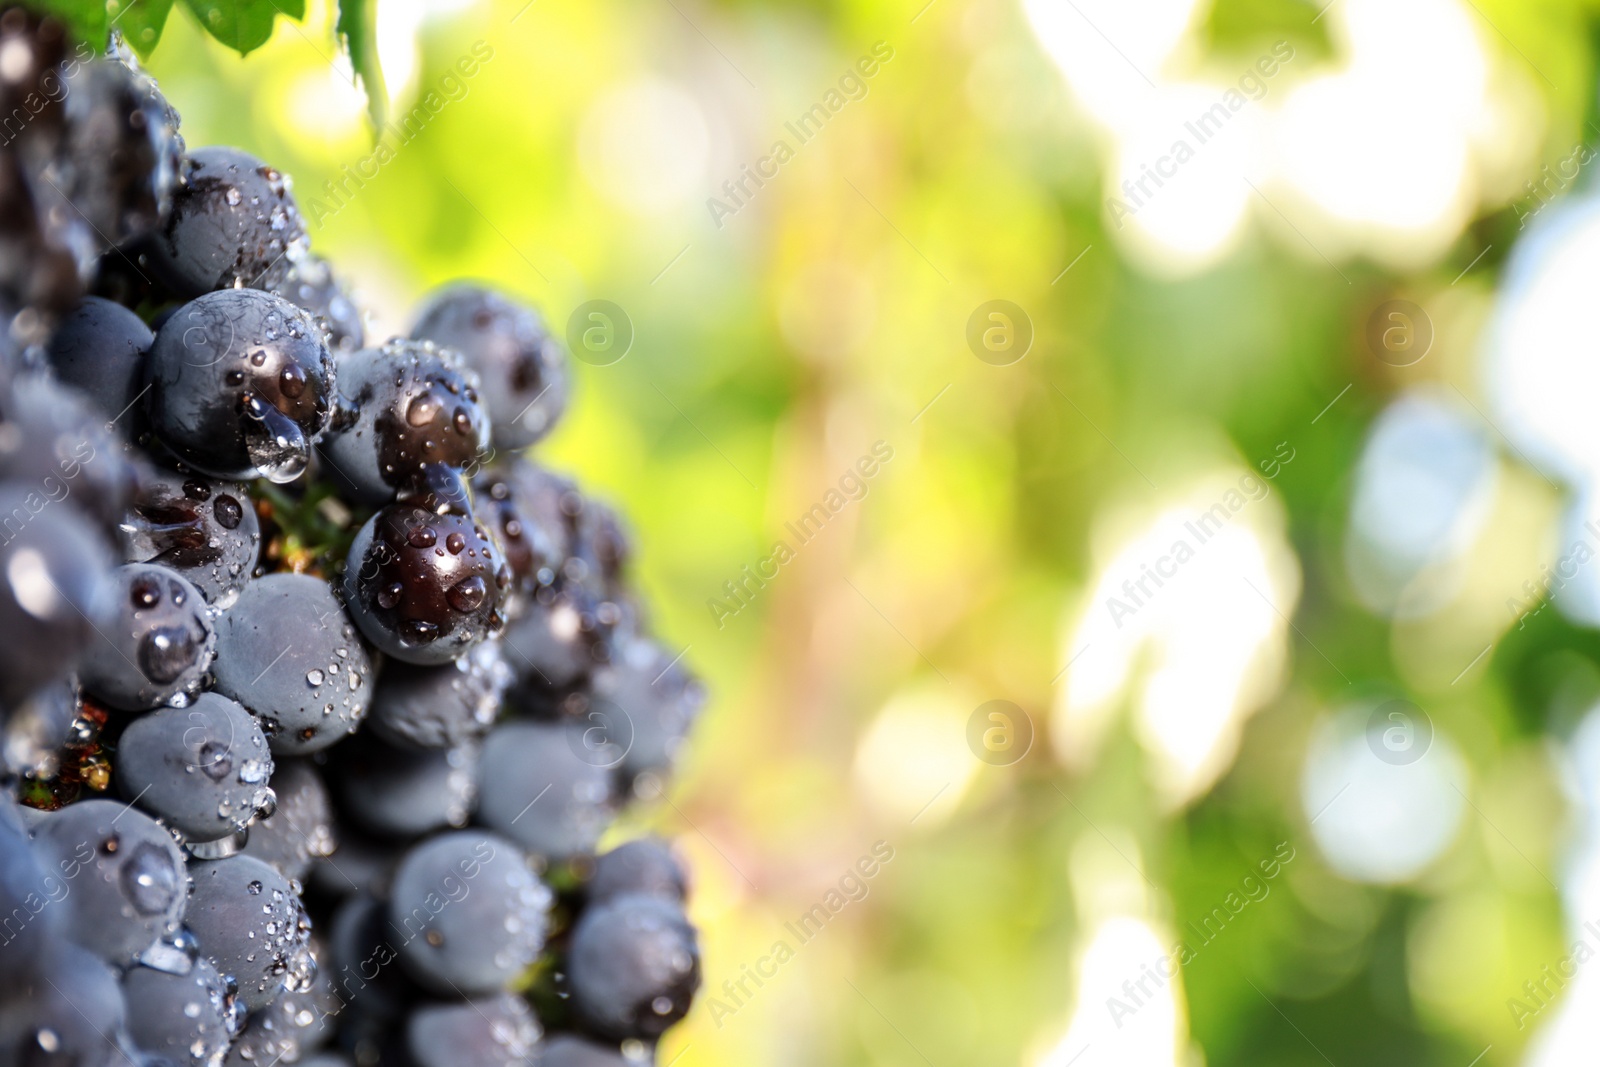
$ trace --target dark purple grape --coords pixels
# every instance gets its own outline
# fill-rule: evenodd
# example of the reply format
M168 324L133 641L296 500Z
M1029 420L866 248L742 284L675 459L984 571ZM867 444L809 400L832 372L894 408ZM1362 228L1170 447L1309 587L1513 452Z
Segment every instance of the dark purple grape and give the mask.
M350 295L341 287L327 262L320 257L308 253L292 259L286 273L270 272L268 289L314 315L327 330L329 348L340 355L360 350L364 345L365 328L361 312Z
M329 938L328 981L333 992L351 1014L389 1021L396 1018L417 995L417 989L399 962L399 942L406 934L389 925L388 907L370 892L362 891L348 896L333 913Z
M394 504L378 512L358 532L347 558L344 580L345 602L362 633L382 651L408 663L433 666L457 658L500 628L499 601L510 581L510 572L484 528L467 516L434 513L415 505Z
M399 746L416 749L450 748L480 739L491 728L500 711L502 695L510 679L510 669L504 663L498 641L486 640L455 660L438 666L424 667L397 661L387 663L380 677L368 720L368 728L385 740Z
M46 170L46 179L62 190L103 241L116 245L159 229L170 214L184 152L177 114L126 50L78 65L69 77L64 98L66 131L64 146Z
M644 894L623 895L586 908L573 929L566 962L574 1013L586 1029L617 1040L653 1040L686 1015L700 982L700 964L696 933L675 901Z
M375 737L362 734L335 750L331 776L344 813L368 832L387 837L412 838L431 831L465 826L475 805L478 752L473 744L447 749L420 750L396 748Z
M342 358L339 367L340 399L352 414L339 420L322 447L331 476L345 494L374 505L394 500L397 494L423 496L441 493L460 509L460 473L475 465L489 443L489 419L479 400L477 376L462 365L459 355L428 343L395 339L380 347L363 349Z
M98 239L59 191L31 176L19 153L0 152L0 326L8 327L7 333L25 343L44 342L55 318L73 308L85 292L84 276L92 270L98 251Z
M288 879L303 880L309 874L314 862L331 856L336 848L331 802L322 774L309 761L302 759L278 760L270 781L275 800L275 810L269 815L258 819L251 827L245 853L270 864Z
M493 445L500 450L515 450L529 446L548 434L567 406L569 389L566 356L559 341L553 336L537 311L484 287L457 284L437 294L422 312L411 336L459 351L482 381L493 432Z
M12 1067L125 1067L129 1059L119 1046L126 1016L125 1001L115 972L106 963L76 945L64 942L51 945L36 968L5 975L5 1001L0 1010L0 1064Z
M236 700L260 720L274 755L302 755L328 747L355 730L368 709L373 691L374 664L328 583L306 574L276 573L251 581L217 624L218 640L213 670L217 691Z
M313 938L310 948L316 967L316 975L309 988L285 991L270 1005L251 1014L244 1028L228 1051L225 1067L273 1067L278 1064L302 1064L305 1057L331 1040L344 1004L333 988L331 962L326 947Z
M623 710L633 728L632 743L621 766L625 777L632 780L646 774L664 775L679 758L690 731L705 701L705 689L683 664L682 658L653 640L636 636L622 639L612 661L594 672L592 692L597 700Z
M585 1036L571 1033L562 1033L549 1036L543 1044L540 1067L653 1067L655 1060L653 1054L642 1060L625 1057L615 1044L603 1044Z
M34 832L41 862L60 875L69 888L58 906L63 909L62 933L119 967L129 963L159 939L175 932L185 915L186 893L183 857L169 832L148 816L121 803L105 800L84 800L40 818Z
M150 261L170 286L182 296L192 298L211 291L239 286L260 286L269 281L271 270L287 269L284 261L308 244L304 223L284 174L236 148L213 146L193 150L181 169L182 186L176 191L168 224L151 242Z
M514 597L507 601L507 619L512 620L521 614L539 590L557 583L573 542L574 518L583 501L572 482L517 456L505 465L483 473L476 481L476 514L491 528L501 544L512 573Z
M505 660L516 676L515 695L520 706L538 714L554 714L563 706L563 698L586 683L593 671L610 659L617 622L625 616L618 605L598 598L581 584L566 583L541 589L517 620L507 627L502 640Z
M655 837L644 837L625 843L595 858L593 872L585 889L590 905L629 893L643 893L682 903L687 895L686 879L682 868L667 842Z
M621 748L607 752L603 739L585 732L596 727L574 722L506 722L486 737L479 765L479 818L483 824L513 839L534 854L557 860L593 851L594 845L616 814L612 768L621 757ZM598 739L602 747L590 747Z
M434 1003L419 1005L408 1016L406 1028L406 1046L417 1067L456 1067L464 1063L476 1067L525 1067L530 1064L541 1030L525 999L511 994L502 995L460 1003Z
M127 564L113 572L106 587L115 609L109 626L98 630L78 665L83 689L103 703L120 710L137 711L153 708L177 698L186 699L197 692L215 653L216 635L206 603L194 586L177 573L155 564Z
M185 835L192 842L214 841L243 829L270 802L273 761L257 721L235 702L215 693L203 693L187 708L164 708L136 718L122 734L115 756L116 775L122 792L133 802Z
M131 562L156 563L173 570L189 580L214 608L230 608L251 576L259 554L261 538L259 522L251 499L243 483L214 480L199 474L150 470L143 472L131 506L119 526L125 558Z
M44 375L28 375L0 385L0 421L12 424L12 429L0 436L0 480L13 482L31 496L34 509L64 503L110 526L121 519L135 483L135 469L125 456L122 440L83 394Z
M44 855L34 851L24 830L9 820L19 814L8 797L4 800L6 819L0 821L0 976L20 974L33 967L56 936L65 918L65 911L59 904L72 891L62 872Z
M48 359L59 380L83 392L107 422L133 412L145 386L145 363L155 335L135 313L109 300L91 296L84 299L58 326L48 344Z
M96 626L109 623L113 608L105 592L111 569L109 554L102 540L74 508L49 504L48 498L17 488L0 488L0 631L7 639L0 647L0 700L17 702L66 670L96 636Z
M516 845L503 837L474 831L456 831L435 837L409 850L395 873L387 919L401 958L410 974L420 983L444 995L486 994L504 990L534 961L543 945L551 894L530 869Z
M284 993L310 989L316 967L309 948L310 923L295 887L268 864L243 855L212 861L194 861L189 864L191 887L186 922L198 939L201 951L221 973L237 981L239 1002L252 1013L266 1007Z
M122 979L122 989L127 1005L128 1031L135 1045L143 1052L167 1058L177 1064L209 1064L220 1060L228 1048L238 1024L236 1005L224 979L207 959L188 960L184 956L181 968L175 972L148 966L135 966Z
M232 289L203 295L178 310L158 331L149 358L150 389L146 397L152 429L171 450L196 469L223 478L263 477L276 482L291 481L305 471L313 444L330 425L334 396L334 364L320 328L307 312L272 294L250 289Z

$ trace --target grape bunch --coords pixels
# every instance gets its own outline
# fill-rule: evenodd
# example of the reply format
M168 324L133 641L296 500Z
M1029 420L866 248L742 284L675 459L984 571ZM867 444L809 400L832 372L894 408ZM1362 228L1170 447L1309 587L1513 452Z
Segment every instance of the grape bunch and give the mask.
M0 147L0 697L0 1065L511 1067L652 1064L660 1035L687 1013L701 978L696 932L685 916L686 875L666 841L646 836L599 851L624 806L659 796L706 696L697 679L651 631L629 580L630 536L618 514L527 454L558 422L570 398L566 354L537 311L481 284L448 286L426 302L409 337L369 340L359 305L311 245L287 176L236 148L185 146L176 113L117 38L98 56L44 13L0 7L0 114L28 116Z

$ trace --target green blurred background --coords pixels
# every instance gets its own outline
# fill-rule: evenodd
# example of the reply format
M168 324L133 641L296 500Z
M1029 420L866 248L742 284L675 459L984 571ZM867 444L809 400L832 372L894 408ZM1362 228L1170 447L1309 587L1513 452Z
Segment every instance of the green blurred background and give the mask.
M1600 994L1584 976L1548 982L1585 933L1586 779L1574 737L1600 690L1600 640L1570 612L1508 608L1565 550L1560 517L1587 482L1558 472L1499 407L1488 347L1502 280L1522 238L1585 197L1586 168L1560 169L1595 132L1596 7L1580 0L1125 0L876 0L847 4L698 0L380 0L376 40L397 117L426 112L380 155L322 2L241 61L175 10L149 65L178 109L190 144L236 143L290 173L314 238L375 314L378 334L405 331L420 294L452 277L483 277L538 302L559 329L585 300L614 301L635 335L620 362L579 366L572 413L538 455L622 506L637 532L639 574L662 634L708 681L713 697L670 796L630 820L675 835L694 867L706 986L692 1014L662 1045L661 1064L1437 1065L1593 1063ZM783 539L795 552L762 587L743 575ZM829 521L803 545L786 528L821 502ZM1564 357L1591 366L1596 333L1575 328ZM803 943L789 927L820 903L828 921ZM881 442L872 478L846 477ZM821 103L810 137L786 127ZM1184 525L1211 512L1204 545Z

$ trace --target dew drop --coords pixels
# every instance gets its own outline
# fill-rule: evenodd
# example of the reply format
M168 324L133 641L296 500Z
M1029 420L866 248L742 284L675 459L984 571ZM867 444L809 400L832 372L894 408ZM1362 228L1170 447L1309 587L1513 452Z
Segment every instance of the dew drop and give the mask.
M481 576L474 575L460 581L447 592L446 597L451 606L456 610L463 613L472 613L483 605L488 594L487 584Z
M119 874L122 892L136 911L144 915L152 916L164 913L178 898L182 876L168 852L149 842L139 844L122 864Z
M414 427L421 427L430 424L437 418L441 405L437 398L427 392L413 399L409 405L406 412L407 422Z

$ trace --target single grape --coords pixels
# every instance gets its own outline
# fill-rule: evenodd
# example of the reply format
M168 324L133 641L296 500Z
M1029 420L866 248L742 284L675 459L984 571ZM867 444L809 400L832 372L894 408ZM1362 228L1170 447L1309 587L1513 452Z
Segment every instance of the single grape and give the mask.
M354 730L366 713L372 697L374 666L328 583L307 575L276 573L251 581L218 623L217 655L213 667L217 691L234 699L259 718L274 755L301 755L326 748Z
M473 831L455 831L435 837L407 851L394 877L388 919L401 958L410 974L420 983L442 994L466 995L492 993L505 989L534 961L543 945L551 894L532 872L516 845L504 837Z
M186 894L183 857L169 832L148 816L125 805L107 800L83 800L42 818L33 832L41 861L63 879L69 890L61 900L64 934L116 965L126 965L158 939L174 932L185 916Z
M265 1008L283 993L309 989L316 969L309 947L310 923L295 887L270 866L251 857L240 855L214 861L194 861L189 864L191 887L186 920L199 941L201 951L219 971L237 981L239 1002L251 1013Z
M65 191L75 207L105 242L116 245L158 230L170 215L186 145L178 131L178 115L124 47L97 61L78 64L65 85L66 142L47 172L47 179Z
M687 893L685 873L667 842L657 837L644 837L627 842L595 858L593 871L586 888L588 901L592 905L629 893L643 893L682 903Z
M653 1040L686 1015L701 978L696 933L676 902L647 894L626 894L586 908L573 929L567 963L574 1015L592 1032L615 1039Z
M4 1004L0 1008L0 1063L8 1067L122 1067L128 1060L119 1046L127 1011L116 973L94 954L66 941L49 946L35 969L6 975Z
M489 827L512 838L533 853L555 860L592 852L597 841L616 814L616 802L611 770L622 753L592 731L608 732L604 726L569 722L507 722L497 727L486 737L479 765L479 819Z
M24 829L8 820L18 815L7 797L5 821L0 821L0 976L21 974L34 965L45 948L57 935L62 923L64 910L59 905L71 890L61 871L45 856L35 852Z
M345 1007L345 1019L368 1017L385 1021L395 1020L420 993L399 963L398 938L402 935L389 925L387 905L369 892L362 891L348 896L333 913L329 941L328 980L333 993Z
M581 512L577 515L569 557L564 564L569 580L583 581L600 594L613 598L619 595L625 570L632 555L631 537L618 513L606 503L585 497ZM575 561L582 561L581 573Z
M272 1004L251 1014L244 1028L228 1051L225 1067L269 1067L273 1065L303 1063L303 1058L330 1041L345 1005L332 987L330 961L326 947L313 939L310 952L316 963L316 975L309 989L283 992Z
M186 577L215 608L229 608L250 578L259 554L261 538L259 522L249 493L243 483L214 480L202 475L150 469L141 473L132 504L119 526L125 558L130 562L158 563Z
M519 706L537 714L556 714L566 697L585 687L592 672L611 658L611 642L622 613L614 603L599 600L579 583L565 583L540 589L518 619L506 628L502 640L506 661L516 675L513 692Z
M136 718L122 734L115 756L116 778L124 795L195 842L213 841L243 829L273 797L268 784L274 762L258 722L237 703L216 693L202 693L189 707L164 708Z
M107 427L106 420L81 393L42 374L30 374L0 384L0 420L13 425L0 438L0 480L11 481L28 494L32 511L64 504L108 525L120 520L134 485L134 467L124 456L124 445L115 430Z
M312 447L331 422L334 398L334 365L321 329L307 312L272 294L250 289L230 289L203 295L180 308L157 332L149 357L149 390L145 398L152 428L166 446L196 469L223 478L263 477L276 482L292 481L306 469Z
M663 774L676 763L707 696L702 685L683 665L682 657L651 639L632 636L622 639L612 661L593 672L593 697L623 710L633 727L632 744L620 767L626 780L633 781L646 774Z
M396 748L375 737L360 735L334 752L335 763L332 774L343 811L369 832L384 836L406 838L449 827L461 828L468 822L476 797L475 783L478 755L475 744L448 749L418 750Z
M433 297L421 314L411 335L460 352L482 381L493 431L494 448L513 451L532 444L549 433L567 406L569 389L566 356L559 341L552 335L539 313L494 291L475 285L454 285Z
M475 482L477 514L493 531L502 546L512 573L513 585L506 612L508 620L519 617L540 589L557 583L575 535L575 516L583 501L570 481L515 455L505 465L482 473Z
M84 276L91 271L101 242L57 188L35 181L20 153L0 152L0 246L8 250L0 259L0 322L9 322L11 329L0 333L11 368L22 346L45 341L54 318L72 309L84 293Z
M511 578L486 530L467 516L435 513L409 504L395 504L378 511L357 533L347 559L344 578L345 601L362 633L383 652L411 664L436 665L457 658L500 628L499 601Z
M107 587L117 609L109 627L99 630L79 663L80 678L86 692L113 708L132 711L146 710L179 698L186 700L198 689L215 653L216 634L205 600L191 583L175 572L154 564L128 564L113 571Z
M649 1067L655 1062L652 1054L643 1059L632 1059L624 1056L614 1044L603 1044L584 1036L572 1033L563 1033L548 1036L544 1043L539 1067Z
M530 1062L541 1032L537 1020L524 999L510 993L463 1003L436 1003L420 1005L408 1015L406 1027L406 1047L418 1067L457 1067L461 1064L471 1064L475 1067L524 1067Z
M460 473L476 464L489 442L489 419L479 399L477 376L462 365L459 355L428 343L394 339L380 347L362 349L340 359L339 395L354 417L342 418L321 446L332 479L347 496L375 505L395 500L397 493L423 496L437 492L459 508L465 500Z
M330 349L341 354L350 353L364 347L364 325L361 311L350 296L339 284L327 262L318 256L307 254L293 259L286 273L270 272L268 290L313 314L327 330Z
M150 244L150 264L179 295L189 297L237 286L261 286L287 258L308 245L303 221L286 176L247 153L234 148L217 146L194 149L182 164L182 186L176 191L168 223Z
M336 848L330 797L322 775L307 759L284 759L278 760L270 781L276 804L273 814L257 819L251 828L245 853L270 864L288 879L297 880L306 879L315 861L331 856Z
M84 393L107 422L136 410L136 404L145 387L145 364L155 336L136 313L111 301L89 295L64 319L50 338L47 357L59 380Z
M487 639L456 660L437 666L417 666L398 661L386 665L377 684L367 726L385 740L402 747L428 749L455 747L481 738L489 730L500 711L502 694L511 677L497 641Z
M180 974L147 966L134 966L122 979L122 989L127 1005L128 1031L134 1043L141 1051L170 1059L174 1063L212 1064L220 1060L227 1050L238 1024L233 996L228 991L226 982L208 960L198 959L187 963L187 970Z

